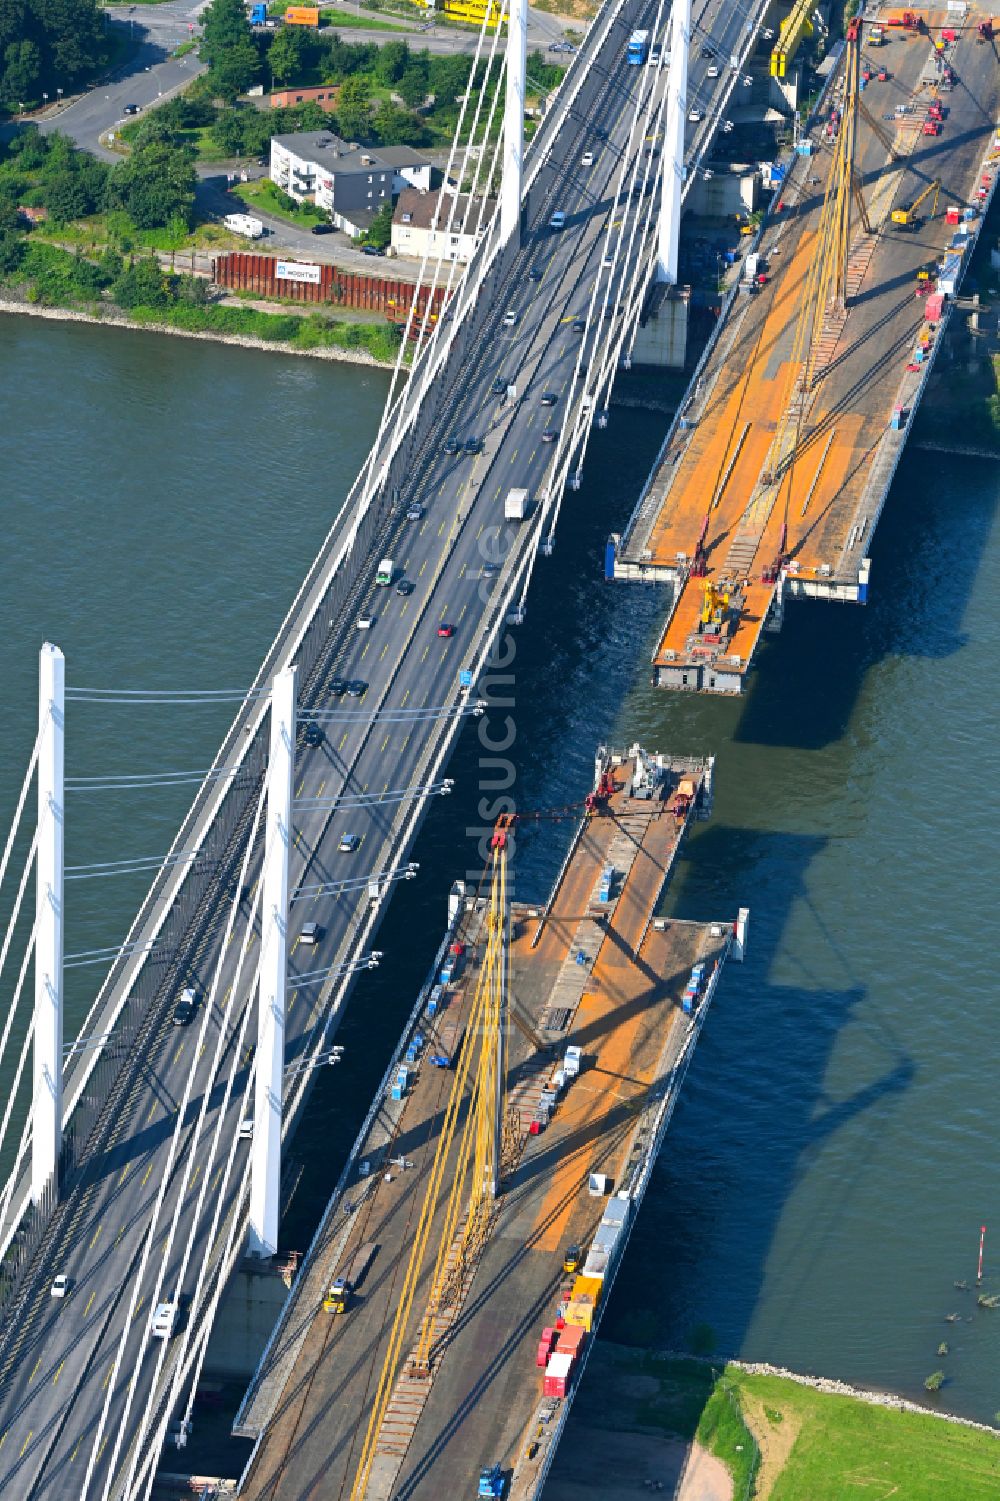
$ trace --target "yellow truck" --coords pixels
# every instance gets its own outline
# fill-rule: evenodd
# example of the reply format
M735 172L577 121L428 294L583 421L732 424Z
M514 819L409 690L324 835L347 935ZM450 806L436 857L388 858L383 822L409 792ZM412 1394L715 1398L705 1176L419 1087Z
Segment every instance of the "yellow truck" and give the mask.
M326 1311L336 1314L343 1314L347 1308L352 1296L363 1279L377 1250L377 1245L373 1242L367 1242L359 1248L345 1273L338 1274L330 1285L323 1300L323 1307Z

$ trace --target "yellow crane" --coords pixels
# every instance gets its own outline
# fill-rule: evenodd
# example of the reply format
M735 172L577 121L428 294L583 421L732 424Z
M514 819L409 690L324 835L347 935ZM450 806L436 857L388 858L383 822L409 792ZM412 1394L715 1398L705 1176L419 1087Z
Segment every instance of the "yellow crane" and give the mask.
M473 1262L486 1237L500 1185L501 1171L510 1143L506 1113L506 1068L505 1035L508 1006L507 960L508 942L507 844L514 818L504 814L494 830L487 873L489 882L485 928L485 948L465 1027L465 1044L460 1051L402 1287L351 1492L351 1501L363 1501L369 1484L383 1424L404 1359L404 1344L418 1284L425 1273L434 1222L440 1224L428 1296L411 1365L414 1375L428 1372L434 1357L441 1317L455 1297L464 1270Z
M929 217L933 219L937 212L941 183L937 178L926 186L912 204L893 209L891 215L891 220L893 224L906 228L918 228L922 221L916 212L932 192L935 194Z

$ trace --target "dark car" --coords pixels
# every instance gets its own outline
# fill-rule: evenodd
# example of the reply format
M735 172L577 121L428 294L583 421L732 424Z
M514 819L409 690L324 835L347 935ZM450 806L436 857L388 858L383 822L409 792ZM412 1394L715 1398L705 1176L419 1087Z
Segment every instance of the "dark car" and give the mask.
M575 319L572 324L572 331L576 333L583 333L586 329L586 321L583 319Z
M471 438L465 441L464 448L465 452L470 455L476 455L482 453L484 445L482 440L477 438Z
M123 114L127 116L134 116L139 114L141 107L137 104L130 104L123 107Z
M558 434L557 429L546 429L541 436L541 442L547 444L553 443L557 440Z
M363 697L368 688L368 683L363 680L351 680L347 686L347 695L357 698Z
M507 388L507 384L503 377L498 376L492 381L491 392L494 396L504 394Z
M444 445L444 453L449 456L456 456L460 451L460 445L457 439L452 438L447 440Z
M375 256L380 257L384 255L384 250L374 246L366 245L362 247L362 253L369 256Z
M348 681L340 677L335 677L331 680L330 687L330 692L337 697L342 697L348 692Z
M324 732L318 723L311 721L306 726L304 738L306 746L313 747L319 746L323 743L324 737Z
M319 223L312 226L311 231L313 235L326 235L334 232L334 226L329 223Z
M543 275L541 268L533 267L529 271L528 276L530 281L535 282L540 282Z
M544 407L553 407L557 401L557 394L553 392L545 392L541 397L540 404Z
M397 595L404 597L410 596L414 590L414 583L402 577L395 585L395 591Z
M712 47L708 45L703 45L700 50L700 55L702 59L710 59L714 57L714 51Z
M197 1005L197 993L193 988L187 987L183 991L175 1006L172 1020L174 1026L189 1026L195 1017Z

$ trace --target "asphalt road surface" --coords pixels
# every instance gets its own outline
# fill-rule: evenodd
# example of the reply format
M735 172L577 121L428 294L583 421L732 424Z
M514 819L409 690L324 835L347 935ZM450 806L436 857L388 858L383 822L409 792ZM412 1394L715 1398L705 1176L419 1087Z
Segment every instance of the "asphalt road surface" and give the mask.
M546 437L577 398L572 378L580 337L571 325L586 312L640 72L623 64L628 31L654 17L654 6L630 0L600 60L587 68L580 96L558 132L528 199L523 249L486 283L469 331L455 346L467 352L452 375L455 404L438 401L433 426L420 441L388 542L377 541L367 586L352 609L370 608L375 624L361 631L348 620L332 628L338 647L314 701L341 716L327 723L324 743L310 749L299 735L295 780L297 799L342 797L341 806L300 808L295 818L292 883L361 877L385 869L400 838L406 805L372 801L417 784L429 748L443 737L441 722L418 718L404 724L362 717L382 702L410 711L459 701L459 679L484 620L497 616L501 583L483 565L526 558L532 531L503 524L503 499L512 485L538 493L552 448ZM255 1000L248 992L256 945L240 986L234 986L238 941L223 949L225 906L220 899L208 934L188 962L191 981L205 994L221 951L220 1003L187 1027L172 1026L170 1005L135 1067L132 1087L106 1150L92 1160L38 1259L30 1296L0 1345L0 1492L26 1500L80 1497L123 1328L127 1342L88 1496L116 1494L125 1451L114 1460L115 1438L124 1425L130 1442L151 1401L156 1357L164 1346L147 1334L168 1217L179 1206L181 1233L165 1263L164 1287L190 1298L205 1247L206 1217L203 1213L187 1275L180 1279L181 1255L205 1176L210 1178L209 1208L218 1196L220 1169L191 1144L191 1114L200 1104L219 1027L225 1027L228 1058L247 1007L255 1037ZM363 892L294 902L289 913L292 974L342 960L351 950L368 906ZM189 1069L195 1061L195 1088L137 1307L128 1318L132 1279L160 1185ZM295 989L287 1006L286 1057L297 1059L315 1036L322 1006L317 983ZM745 14L723 0L709 0L698 19L726 55L743 27ZM374 563L384 548L414 591L408 595L374 587ZM708 80L696 32L689 93L705 104L726 79ZM316 949L299 945L302 924L313 919L326 929ZM363 698L338 697L333 677L365 681ZM226 1141L235 1137L245 1105L234 1098L225 1119ZM483 444L479 454L448 455L444 445L451 438ZM516 384L520 400L510 405L491 393L495 381ZM126 1387L138 1359L138 1384L129 1419L124 1421ZM71 1278L67 1299L50 1298L49 1287L57 1273ZM562 234L547 228L557 207L568 215ZM405 506L416 499L425 510L418 521L405 520ZM360 841L350 854L337 849L346 834ZM238 1142L238 1178L246 1164L247 1144ZM555 394L555 407L541 405L542 393ZM238 1061L244 1083L250 1050ZM222 1102L212 1094L210 1121Z

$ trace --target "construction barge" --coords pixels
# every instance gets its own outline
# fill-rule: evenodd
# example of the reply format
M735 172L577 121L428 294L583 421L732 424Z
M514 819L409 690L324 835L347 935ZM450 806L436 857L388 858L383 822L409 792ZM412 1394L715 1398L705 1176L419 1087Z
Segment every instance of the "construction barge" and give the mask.
M541 907L510 900L507 864L512 827L498 826L481 888L453 887L447 931L347 1165L302 1265L233 1426L255 1446L234 1494L276 1501L311 1493L371 1500L502 1495L524 1501L541 1490L725 961L742 958L749 915L703 924L656 915L679 849L692 823L711 812L713 761L649 755L636 745L626 753L598 752L594 785L551 894Z
M624 533L609 540L606 577L667 585L671 606L651 661L653 685L682 690L740 694L765 630L779 630L789 598L864 604L868 598L871 541L994 192L1000 157L997 43L991 18L972 5L952 4L946 9L868 10L850 22L842 51L729 293L718 324Z

